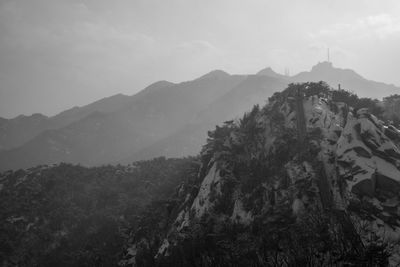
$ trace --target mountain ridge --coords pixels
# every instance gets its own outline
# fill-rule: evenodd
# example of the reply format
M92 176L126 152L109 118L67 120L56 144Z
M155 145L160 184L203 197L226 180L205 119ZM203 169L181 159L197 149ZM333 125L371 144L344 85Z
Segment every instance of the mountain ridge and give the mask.
M166 81L161 81L154 83L132 96L117 95L97 101L78 109L71 109L58 115L59 120L52 118L43 118L42 123L31 126L27 123L21 124L14 129L6 126L8 121L0 120L0 169L24 167L29 167L33 164L49 164L54 162L51 158L53 149L39 135L50 129L56 130L62 136L71 135L71 147L65 148L59 147L60 151L73 151L72 147L78 148L82 143L87 152L84 158L76 156L56 155L57 159L75 163L80 159L80 163L93 165L111 162L126 162L130 160L144 159L141 155L149 157L165 156L169 157L193 155L198 153L201 145L206 139L205 132L223 121L232 119L251 107L255 103L263 104L265 100L276 90L281 90L290 83L295 82L327 80L328 84L334 88L341 84L341 88L350 88L361 95L372 97L394 94L400 91L397 87L367 80L353 71L336 68L329 62L322 62L313 67L310 72L303 72L290 77L278 74L268 67L255 75L232 75L220 70L212 71L194 80L180 83L173 83ZM65 130L68 125L85 118L95 111L103 112L105 121L110 125L98 128L101 133L93 132L92 139L97 141L80 141L78 137L86 135L84 125L82 129L71 127ZM34 152L29 151L30 144L35 143L39 157L34 158ZM196 84L203 84L195 90L187 89ZM18 158L24 159L27 164L18 165ZM32 155L32 164L28 164L29 160L26 155ZM134 141L129 135L138 136ZM191 100L186 104L185 97ZM195 95L189 97L189 91ZM103 160L97 157L103 154ZM105 151L109 151L110 156L107 156ZM96 128L94 121L91 127ZM242 88L237 86L242 82ZM134 123L139 120L144 123ZM86 146L91 143L94 147ZM3 130L7 127L12 130ZM166 145L170 140L170 146ZM99 160L93 161L94 157ZM42 159L39 163L38 158Z
M105 164L119 158L127 157L129 153L153 142L179 128L193 117L202 107L228 90L241 80L241 76L229 76L220 79L206 78L178 84L163 83L168 90L164 90L156 84L132 98L122 107L113 112L100 115L91 120L86 117L63 128L37 136L23 146L16 149L0 153L0 169L28 167L38 164L50 164L62 161L85 164ZM26 162L22 165L18 162ZM48 134L55 135L52 137Z

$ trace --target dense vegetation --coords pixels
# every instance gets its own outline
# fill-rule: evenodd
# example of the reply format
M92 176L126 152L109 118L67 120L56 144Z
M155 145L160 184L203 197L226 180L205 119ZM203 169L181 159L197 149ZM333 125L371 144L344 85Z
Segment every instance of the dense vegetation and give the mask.
M27 170L10 171L2 174L0 182L0 262L5 266L116 266L121 256L130 231L135 230L138 218L148 204L171 195L180 183L197 175L199 165L195 158L175 159L156 158L152 160L138 162L128 166L106 166L91 168L67 164L50 167L41 166Z
M296 220L288 209L282 209L280 213L268 214L259 217L248 226L237 224L227 221L223 223L212 217L206 217L188 229L185 233L185 238L172 249L169 256L157 261L149 254L139 256L138 266L189 266L193 267L214 266L220 267L227 266L237 267L246 266L262 267L291 266L388 266L388 258L389 254L387 244L378 242L374 242L365 247L358 247L352 244L358 242L357 235L346 236L350 233L345 227L340 227L340 222L335 221L333 214L326 214L315 212L308 214L300 220Z

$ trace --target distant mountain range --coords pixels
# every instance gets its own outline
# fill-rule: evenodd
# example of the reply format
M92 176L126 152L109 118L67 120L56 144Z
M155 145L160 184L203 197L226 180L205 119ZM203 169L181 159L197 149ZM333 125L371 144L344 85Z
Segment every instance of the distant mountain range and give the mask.
M41 164L51 164L60 162L79 163L88 166L112 163L126 163L158 156L177 157L197 154L207 138L206 133L220 123L232 119L248 110L255 104L264 104L273 92L283 90L290 82L325 81L333 87L349 88L360 96L380 99L391 94L400 93L399 87L365 79L354 71L336 68L329 62L322 62L313 67L310 72L302 72L294 76L286 76L276 73L270 68L264 69L254 75L232 75L220 70L213 71L197 79L177 84L165 81L156 82L134 95L130 96L120 94L105 98L85 106L72 108L52 117L36 114L29 116L19 116L13 119L0 119L0 170L26 168Z

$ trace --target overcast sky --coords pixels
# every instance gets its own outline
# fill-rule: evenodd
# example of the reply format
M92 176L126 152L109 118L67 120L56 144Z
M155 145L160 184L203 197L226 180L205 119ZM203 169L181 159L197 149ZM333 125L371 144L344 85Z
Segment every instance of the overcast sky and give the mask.
M36 112L52 115L76 105L83 105L104 97L119 93L131 95L158 80L177 82L195 78L214 69L222 69L230 73L254 73L268 65L280 73L287 66L292 74L309 69L318 62L326 60L326 48L330 47L332 63L338 67L351 68L367 78L400 85L400 0L360 0L275 0L125 0L30 0L22 1L0 0L0 117L10 118L22 113L29 115Z

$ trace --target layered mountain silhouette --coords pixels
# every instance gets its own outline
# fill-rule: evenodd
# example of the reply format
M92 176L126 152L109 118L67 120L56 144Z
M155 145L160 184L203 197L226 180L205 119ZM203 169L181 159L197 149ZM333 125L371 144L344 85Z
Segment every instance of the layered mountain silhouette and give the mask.
M10 169L31 167L40 164L50 164L60 162L80 163L86 165L92 165L110 163L127 157L133 153L171 134L185 125L198 113L213 101L221 96L237 85L245 76L230 75L221 71L214 71L193 81L174 84L167 82L158 82L146 88L137 94L128 98L124 105L116 105L114 110L95 110L86 116L58 129L46 129L36 136L19 147L0 152L0 169Z
M12 119L6 119L0 118L0 150L5 150L17 147L25 143L45 130L61 128L74 122L84 118L89 115L95 112L109 113L114 111L128 102L130 97L121 94L117 94L100 100L82 107L74 107L58 114L52 117L48 117L38 113L28 116L21 115Z
M13 119L0 119L0 170L32 167L39 164L51 164L61 162L79 163L88 166L111 163L125 163L158 156L177 157L197 154L207 137L206 132L224 121L233 119L256 104L263 104L273 92L282 90L290 83L295 82L323 80L336 89L339 83L343 89L349 88L361 96L379 98L400 92L400 88L394 86L368 80L353 71L336 68L329 62L322 62L313 67L310 72L303 72L291 77L275 73L271 68L267 68L254 75L232 75L220 70L213 71L197 79L176 84L165 81L156 82L133 96L117 95L103 99L83 107L76 107L52 117L36 114L29 116L20 116Z
M182 128L165 138L141 150L122 162L127 163L137 160L146 159L150 159L159 155L166 155L172 157L180 157L188 155L194 155L199 152L206 139L208 130L210 130L220 123L237 117L241 115L255 104L263 104L273 92L274 88L281 90L287 86L287 81L273 77L261 75L248 75L245 79L227 93L216 99L203 110L196 115L196 117Z

